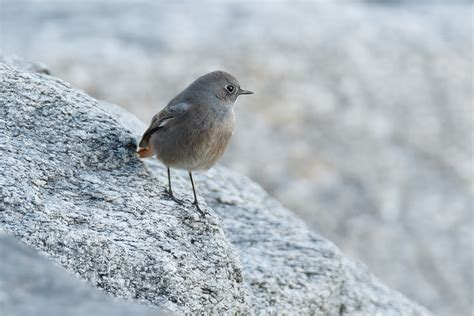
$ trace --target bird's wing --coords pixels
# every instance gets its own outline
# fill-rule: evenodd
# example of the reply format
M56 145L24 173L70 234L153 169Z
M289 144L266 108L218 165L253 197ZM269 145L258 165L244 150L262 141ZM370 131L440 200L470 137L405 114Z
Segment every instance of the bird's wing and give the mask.
M182 103L171 104L167 106L157 114L153 118L151 123L147 130L145 131L139 144L139 147L144 148L149 147L149 140L152 134L158 130L163 127L169 122L177 117L182 115L187 112L190 107L189 103L181 102Z

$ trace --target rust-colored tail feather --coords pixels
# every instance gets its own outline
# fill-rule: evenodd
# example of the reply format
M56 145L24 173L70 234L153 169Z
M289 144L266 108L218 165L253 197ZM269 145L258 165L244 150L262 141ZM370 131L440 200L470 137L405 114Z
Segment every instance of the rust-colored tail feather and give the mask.
M153 155L153 151L151 147L145 147L143 148L138 148L137 152L140 158L145 158L149 157Z

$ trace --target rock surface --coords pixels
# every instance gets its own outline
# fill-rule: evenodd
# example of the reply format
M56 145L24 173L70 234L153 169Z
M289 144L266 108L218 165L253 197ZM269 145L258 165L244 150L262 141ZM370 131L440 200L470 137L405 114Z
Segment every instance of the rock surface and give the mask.
M158 309L135 304L120 302L111 298L71 276L62 269L56 266L32 249L19 242L13 238L0 233L0 315L5 316L127 316L133 315L140 316L148 316L165 315L170 313L161 313Z
M44 74L30 73L0 61L0 171L0 227L41 252L87 282L119 297L169 309L178 313L267 312L327 315L424 315L429 313L423 308L383 285L368 273L365 267L346 258L333 244L307 229L303 223L249 179L220 167L197 177L198 185L207 213L206 218L200 218L191 204L189 183L181 173L176 175L175 186L179 196L186 199L186 203L180 207L163 194L165 182L164 168L153 159L143 163L134 153L135 135L143 130L144 125L119 108L99 102L58 79Z
M427 306L439 315L467 315L473 310L473 251L473 218L473 98L472 1L443 0L439 1L400 0L382 1L294 1L225 2L219 5L204 5L200 2L143 0L136 2L117 0L61 1L3 0L0 10L2 50L46 63L54 73L95 97L121 105L148 123L152 115L188 83L203 73L220 68L235 74L245 87L257 92L252 97L238 100L236 130L222 164L249 176L296 213L313 229L331 240L347 254L360 259L385 283Z

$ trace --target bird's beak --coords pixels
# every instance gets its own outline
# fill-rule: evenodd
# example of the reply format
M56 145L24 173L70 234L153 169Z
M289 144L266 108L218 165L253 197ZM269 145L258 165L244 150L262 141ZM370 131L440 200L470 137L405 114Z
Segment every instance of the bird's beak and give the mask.
M239 93L237 94L241 95L245 95L254 94L252 91L244 90L240 88L239 89Z

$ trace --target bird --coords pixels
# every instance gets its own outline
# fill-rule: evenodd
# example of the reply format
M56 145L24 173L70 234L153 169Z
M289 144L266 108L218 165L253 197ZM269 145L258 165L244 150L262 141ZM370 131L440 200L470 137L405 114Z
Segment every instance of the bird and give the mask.
M235 120L234 105L239 96L253 94L253 92L241 88L238 80L232 75L226 72L218 70L206 74L198 78L173 98L161 111L154 115L148 128L144 133L139 144L137 151L140 158L145 158L155 156L167 167L168 185L166 191L171 199L180 204L184 202L175 197L172 189L170 168L187 170L192 187L194 199L193 203L201 215L205 215L199 205L192 173L196 171L205 171L212 167L223 154L233 133Z

